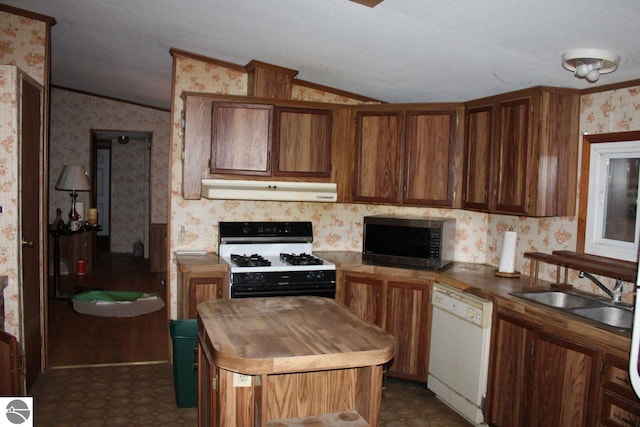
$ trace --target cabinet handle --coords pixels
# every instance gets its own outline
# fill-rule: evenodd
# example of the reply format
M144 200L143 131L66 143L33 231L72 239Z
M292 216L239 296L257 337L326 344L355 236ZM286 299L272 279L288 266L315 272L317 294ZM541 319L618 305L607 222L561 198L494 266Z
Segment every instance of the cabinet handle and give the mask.
M632 419L626 418L621 415L617 414L614 414L614 417L626 424L634 426L635 425Z
M23 246L34 247L34 242L33 240L29 240L29 241L23 239L21 242Z

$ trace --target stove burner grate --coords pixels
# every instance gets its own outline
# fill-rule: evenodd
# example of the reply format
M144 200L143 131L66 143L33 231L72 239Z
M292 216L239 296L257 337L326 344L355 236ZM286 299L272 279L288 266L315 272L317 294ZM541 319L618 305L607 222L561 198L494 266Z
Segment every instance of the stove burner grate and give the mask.
M309 254L303 253L297 255L292 253L293 254L280 253L280 260L290 265L323 265L323 260Z
M231 259L237 266L242 267L271 266L271 261L266 259L262 256L258 254L253 254L249 256L245 255L231 254L230 257Z

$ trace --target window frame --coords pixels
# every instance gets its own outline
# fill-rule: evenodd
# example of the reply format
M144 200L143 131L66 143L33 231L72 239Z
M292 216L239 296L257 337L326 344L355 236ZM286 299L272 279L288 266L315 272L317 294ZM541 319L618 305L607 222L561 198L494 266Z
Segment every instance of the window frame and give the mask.
M580 174L580 184L578 216L577 252L584 253L589 253L585 251L587 232L587 222L590 176L591 148L592 144L623 142L635 141L640 140L640 131L631 131L627 132L620 132L603 134L583 135L582 148L582 154ZM607 256L616 259L623 259L613 256ZM633 262L638 254L634 254Z

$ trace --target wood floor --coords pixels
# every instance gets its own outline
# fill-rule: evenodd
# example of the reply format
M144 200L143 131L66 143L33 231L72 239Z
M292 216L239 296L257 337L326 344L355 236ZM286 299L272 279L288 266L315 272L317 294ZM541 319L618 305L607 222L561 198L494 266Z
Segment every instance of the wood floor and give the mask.
M124 318L100 317L86 315L75 312L69 300L49 299L48 314L48 367L113 364L158 361L168 361L170 344L166 306L161 310L141 316ZM163 284L164 276L148 272L148 260L127 254L99 254L93 273L80 277L75 277L77 285L109 290L122 290L156 292L166 302L166 290ZM61 288L63 294L72 290Z

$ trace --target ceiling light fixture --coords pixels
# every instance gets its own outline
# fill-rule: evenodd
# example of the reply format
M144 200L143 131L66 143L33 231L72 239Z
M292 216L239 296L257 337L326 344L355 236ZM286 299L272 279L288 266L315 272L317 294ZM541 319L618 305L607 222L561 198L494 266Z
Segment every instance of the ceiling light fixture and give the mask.
M618 55L610 51L602 49L582 48L580 49L573 49L564 53L562 57L562 66L566 69L573 72L576 77L581 78L585 78L592 83L597 81L601 74L611 73L616 70L620 59Z

